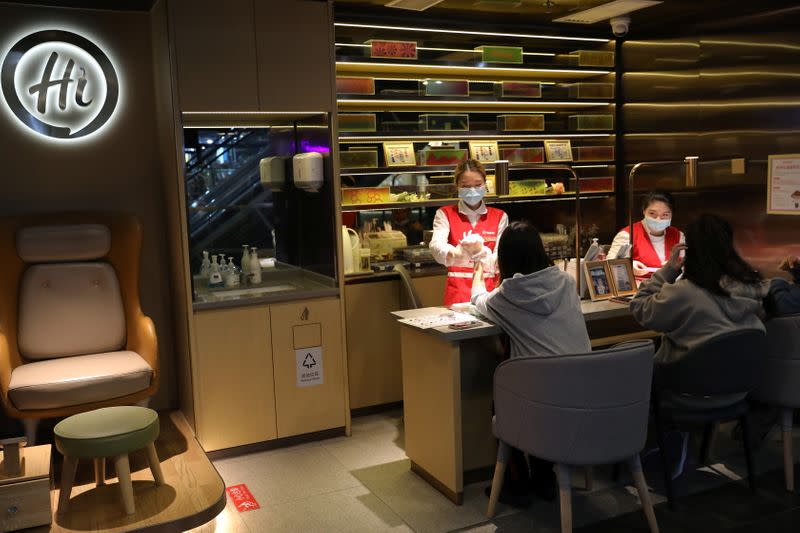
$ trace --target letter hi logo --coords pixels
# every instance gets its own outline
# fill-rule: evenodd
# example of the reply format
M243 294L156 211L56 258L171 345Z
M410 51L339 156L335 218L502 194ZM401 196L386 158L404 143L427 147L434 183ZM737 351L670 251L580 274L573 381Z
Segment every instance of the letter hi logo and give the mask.
M71 32L59 30L45 30L28 35L13 45L4 58L0 72L0 83L5 101L12 112L22 123L39 134L58 139L73 139L87 136L97 131L108 122L115 110L119 99L119 84L115 69L108 57L98 46L83 37Z

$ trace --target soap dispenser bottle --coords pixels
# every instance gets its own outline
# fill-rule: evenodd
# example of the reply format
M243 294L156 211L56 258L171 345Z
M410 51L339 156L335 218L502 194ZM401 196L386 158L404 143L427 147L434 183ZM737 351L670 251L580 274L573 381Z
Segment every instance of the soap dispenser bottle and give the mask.
M247 274L249 270L250 258L249 247L246 243L243 247L243 250L240 264L241 266L241 270L243 274Z
M240 286L240 270L234 263L233 257L229 257L229 261L227 265L227 271L224 277L225 283L225 288L234 288Z
M224 286L224 281L221 274L219 265L217 261L217 255L212 255L211 271L209 276L208 285L209 288L218 288Z
M204 250L202 253L203 257L200 270L198 275L203 279L208 279L211 269L211 263L209 257L209 252Z
M261 273L261 269L260 262L258 256L256 247L251 247L250 252L250 260L248 274L248 278L251 284L260 284L262 280Z

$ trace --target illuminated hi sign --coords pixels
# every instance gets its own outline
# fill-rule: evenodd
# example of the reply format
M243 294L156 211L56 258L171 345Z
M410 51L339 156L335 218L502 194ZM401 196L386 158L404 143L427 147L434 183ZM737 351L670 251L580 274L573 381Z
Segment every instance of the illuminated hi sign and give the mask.
M85 137L99 130L112 118L118 103L120 89L116 71L108 56L95 44L84 37L68 31L58 30L46 30L33 33L13 44L3 60L0 70L0 83L4 100L13 114L30 129L42 135L58 139L73 139Z

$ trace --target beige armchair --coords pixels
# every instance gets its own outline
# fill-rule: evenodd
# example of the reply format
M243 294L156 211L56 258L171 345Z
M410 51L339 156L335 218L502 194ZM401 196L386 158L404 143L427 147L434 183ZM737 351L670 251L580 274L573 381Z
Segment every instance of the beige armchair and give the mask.
M7 415L23 420L29 444L34 442L38 420L65 416L102 407L145 402L157 390L159 375L157 341L154 323L141 311L139 296L139 267L142 237L141 225L133 215L98 213L70 213L0 218L0 400Z

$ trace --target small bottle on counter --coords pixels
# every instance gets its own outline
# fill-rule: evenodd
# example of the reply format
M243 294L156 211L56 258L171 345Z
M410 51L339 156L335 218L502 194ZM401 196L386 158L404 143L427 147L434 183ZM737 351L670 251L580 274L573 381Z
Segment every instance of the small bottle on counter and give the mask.
M203 257L199 273L199 276L203 279L208 279L211 271L211 263L209 257L209 252L204 250L202 253Z
M234 288L240 286L240 272L239 268L235 265L233 261L233 257L229 257L229 261L227 265L227 271L224 277L224 283L226 288Z
M224 286L224 281L222 275L220 271L220 266L217 261L217 255L212 255L211 270L209 277L208 284L208 288L218 288Z
M250 284L260 284L262 280L260 262L258 256L256 247L251 247L250 252L250 259L248 273L248 279Z
M219 259L220 268L220 272L223 276L223 280L228 271L228 266L226 262L226 255L222 254Z
M242 273L246 275L249 271L250 259L249 247L246 243L243 246L243 251L240 263Z

